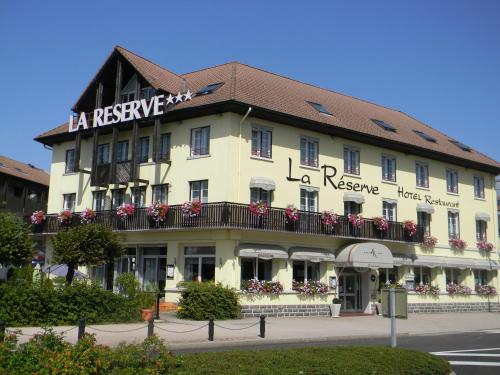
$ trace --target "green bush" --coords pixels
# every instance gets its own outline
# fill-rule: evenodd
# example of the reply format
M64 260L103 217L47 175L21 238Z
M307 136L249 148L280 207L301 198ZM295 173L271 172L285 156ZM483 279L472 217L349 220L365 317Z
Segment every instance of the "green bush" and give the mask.
M100 286L84 281L74 281L72 285L55 286L52 280L31 281L26 277L22 278L12 277L9 281L0 285L0 319L5 320L8 327L23 326L60 325L75 325L82 316L90 324L128 322L140 320L141 300L136 297L132 298L104 290ZM19 271L19 275L26 273Z
M177 313L177 316L182 319L207 320L211 317L217 320L234 319L240 317L241 308L239 304L238 295L234 289L226 287L219 283L205 282L200 283L196 282L182 284L186 289L182 292Z

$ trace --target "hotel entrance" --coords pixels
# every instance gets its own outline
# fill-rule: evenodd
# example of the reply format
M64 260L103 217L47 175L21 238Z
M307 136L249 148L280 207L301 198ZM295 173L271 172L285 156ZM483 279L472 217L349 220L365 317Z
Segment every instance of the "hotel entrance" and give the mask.
M341 310L347 312L357 312L362 310L361 295L361 274L352 270L347 270L347 272L342 273L339 278L339 296L341 303Z

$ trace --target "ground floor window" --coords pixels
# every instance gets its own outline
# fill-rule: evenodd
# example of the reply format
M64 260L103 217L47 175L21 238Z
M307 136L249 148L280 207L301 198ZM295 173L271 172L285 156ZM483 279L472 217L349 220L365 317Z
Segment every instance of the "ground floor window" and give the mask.
M489 272L486 270L474 270L474 274L475 284L478 285L488 285L490 279L489 276Z
M462 270L458 269L451 268L447 268L445 271L446 279L446 284L454 283L455 284L462 284L463 282L463 274Z
M393 284L397 283L398 279L398 274L397 269L398 268L395 267L391 268L387 268L379 269L379 288L383 287L387 284Z
M415 285L418 285L431 284L431 269L427 267L415 267L414 269L415 281Z
M244 281L254 279L269 281L273 280L272 279L272 259L246 258L241 258L241 280Z
M215 280L215 247L186 247L184 253L185 257L184 276L184 281L211 281Z
M117 267L117 272L118 274L127 273L131 273L135 275L136 271L137 261L137 256L136 251L137 251L135 247L131 248L127 248L126 251L125 255L122 256L118 262Z
M293 263L293 280L301 282L314 281L319 281L320 277L320 262L300 261L296 261L296 259Z
M150 287L157 288L160 290L164 290L165 286L166 275L167 249L166 247L142 247L141 250L143 258L142 271L143 288L146 289Z

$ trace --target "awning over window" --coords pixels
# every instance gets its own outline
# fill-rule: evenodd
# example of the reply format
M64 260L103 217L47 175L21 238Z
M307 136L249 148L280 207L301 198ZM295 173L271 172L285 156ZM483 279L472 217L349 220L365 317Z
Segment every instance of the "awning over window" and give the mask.
M274 259L272 258L287 259L288 257L288 253L283 247L275 245L257 244L245 243L241 243L236 249L236 255L242 257L248 257L264 259Z
M363 204L365 200L363 195L361 193L357 192L345 192L344 195L343 200L345 201L349 201L354 202L358 204Z
M413 265L414 258L406 255L400 254L395 254L393 255L394 265L397 266L409 265L409 266Z
M453 258L447 258L446 261L446 266L450 268L466 269L470 268L474 268L475 264L476 264L474 260L473 259Z
M250 185L249 183L250 188L260 188L267 191L271 191L275 190L275 182L271 178L263 177L252 177L250 180Z
M413 265L416 266L422 266L431 268L440 267L446 267L446 259L445 257L441 257L429 256L421 255L423 256L419 256L414 260Z
M457 209L452 208L448 208L448 211L452 213L459 213L459 210Z
M295 247L289 248L290 259L297 260L304 260L312 262L332 261L336 260L334 254L330 252L327 249L317 248Z
M435 211L434 207L430 204L429 203L421 202L422 203L418 203L416 208L417 212L424 212L429 214L433 214Z
M394 262L392 254L388 248L382 244L371 242L364 243L357 243L349 245L340 250L336 257L336 265L344 267L356 267L376 269L379 268L393 268Z
M418 256L413 263L414 266L420 266L433 268L436 267L442 267L464 269L491 269L495 266L494 262L491 263L487 260L478 260L467 258L438 257L432 256Z
M314 192L319 191L319 188L307 185L300 185L300 189L306 190L306 191L310 192Z
M487 213L483 212L479 212L475 214L475 216L476 220L480 221L484 221L489 222L490 220L490 215Z
M474 263L474 267L472 268L479 269L489 270L496 269L500 269L500 265L495 261L491 260L475 260Z
M386 198L382 198L382 201L387 203L390 204L397 204L397 200L395 199Z

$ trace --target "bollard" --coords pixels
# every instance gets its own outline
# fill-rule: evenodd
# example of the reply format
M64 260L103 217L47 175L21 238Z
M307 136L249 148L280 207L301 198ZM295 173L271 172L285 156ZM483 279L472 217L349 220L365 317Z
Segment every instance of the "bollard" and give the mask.
M159 320L160 319L159 312L160 297L160 293L158 291L156 298L155 312L155 316L154 318L155 320Z
M261 338L265 338L265 317L266 316L262 315L260 317L260 336Z
M212 318L209 319L208 330L208 340L210 341L214 341L214 319Z
M154 332L154 321L155 320L151 319L148 321L148 325L147 336L149 337L153 336Z
M85 320L86 319L82 318L79 320L78 331L78 342L84 336L85 332Z
M5 334L6 328L5 322L4 320L0 320L0 343L3 343L5 338Z

